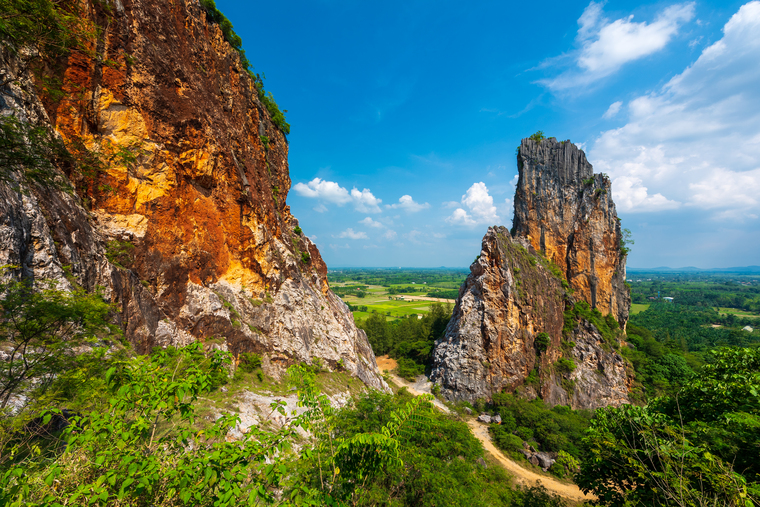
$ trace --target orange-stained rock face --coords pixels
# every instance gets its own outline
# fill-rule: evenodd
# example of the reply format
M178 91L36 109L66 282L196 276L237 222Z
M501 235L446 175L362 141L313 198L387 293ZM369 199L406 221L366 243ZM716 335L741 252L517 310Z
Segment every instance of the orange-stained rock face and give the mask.
M259 100L254 84L217 26L209 22L197 0L127 0L106 11L104 3L85 1L88 21L102 29L101 37L92 43L92 53L76 52L54 67L63 84L64 98L39 97L27 82L28 101L9 105L24 115L52 124L71 146L80 144L99 155L99 167L90 171L68 171L81 203L53 191L37 191L35 204L48 223L38 233L50 236L51 271L55 276L55 265L66 265L85 287L103 286L120 306L122 323L128 338L143 352L157 345L221 338L233 352L258 351L292 362L323 358L328 365L341 365L375 387L384 386L364 333L356 328L347 307L328 290L326 267L316 247L303 233L296 234L297 223L285 201L291 184L288 171L288 142ZM117 240L134 246L121 269L106 260ZM20 257L29 244L21 232L6 257ZM3 209L8 216L25 213L18 203ZM13 57L4 54L3 66L14 67ZM273 373L283 361L267 361Z
M583 299L606 315L612 313L623 327L627 321L630 304L630 295L625 285L625 257L621 252L621 228L612 199L610 178L602 174L594 175L592 166L586 159L584 152L569 141L558 142L553 138L538 141L523 138L518 155L519 176L515 198L514 235L527 239L535 249L541 252L561 269L575 293L576 299Z
M563 281L552 273L551 267L524 238L513 238L505 227L490 227L483 239L481 253L471 267L471 273L461 287L454 311L443 338L437 342L434 350L431 380L440 385L442 395L452 400L490 399L494 393L516 391L524 396L533 398L539 396L549 405L561 404L588 409L629 402L625 363L621 356L610 347L594 326L582 319L565 335L565 307L573 302L572 297L563 287ZM565 373L555 366L562 357L572 360L576 368ZM544 334L545 343L540 347L538 337Z

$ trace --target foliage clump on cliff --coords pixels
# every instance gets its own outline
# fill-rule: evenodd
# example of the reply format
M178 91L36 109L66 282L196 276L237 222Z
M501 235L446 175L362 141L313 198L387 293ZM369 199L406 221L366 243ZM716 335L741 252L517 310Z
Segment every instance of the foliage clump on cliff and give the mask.
M226 16L217 9L214 0L199 0L210 21L219 25L225 39L238 53L240 57L240 61L243 67L253 80L256 88L259 99L266 108L270 115L272 122L286 135L290 133L290 126L287 122L283 113L277 105L271 92L266 93L264 90L263 79L261 75L253 72L251 65L242 46L242 39L234 32L232 24Z

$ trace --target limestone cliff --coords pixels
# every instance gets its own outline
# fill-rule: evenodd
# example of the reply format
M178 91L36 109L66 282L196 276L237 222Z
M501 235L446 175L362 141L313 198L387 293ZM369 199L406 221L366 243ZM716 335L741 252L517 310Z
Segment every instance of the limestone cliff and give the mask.
M522 143L518 160L519 177L515 206L514 235L502 227L491 227L483 239L481 251L460 291L452 317L445 334L434 349L431 379L440 385L442 394L450 399L473 401L480 398L489 399L496 391L518 392L527 397L539 396L551 405L567 404L575 408L591 408L628 402L628 380L625 362L616 351L619 346L618 331L627 321L630 299L624 284L625 258L620 251L620 227L611 197L609 179L602 175L595 175L582 152L569 142L558 143L553 139L537 142L527 138Z
M514 202L515 210L513 224L513 235L526 238L531 244L559 267L578 297L606 315L612 313L623 327L627 321L630 304L630 295L625 285L625 256L621 251L621 229L612 197L610 179L604 174L595 174L583 151L570 141L557 142L555 138L539 140L528 138L522 140L517 157L519 176Z
M385 388L364 331L358 330L346 305L328 289L325 265L316 247L301 230L285 202L291 183L288 172L288 142L258 95L255 83L217 25L211 22L197 0L104 2L87 0L79 12L94 34L84 48L52 61L37 62L34 76L18 53L2 49L0 103L2 115L12 115L33 126L50 126L72 151L95 161L91 164L60 164L75 192L65 192L41 185L0 184L0 264L19 265L18 276L55 279L64 287L74 282L92 291L101 286L119 309L118 318L126 336L141 353L157 346L215 339L235 353L253 351L265 353L265 368L275 375L290 363L320 358L332 368L345 368L371 386ZM50 92L49 82L60 83L55 93Z

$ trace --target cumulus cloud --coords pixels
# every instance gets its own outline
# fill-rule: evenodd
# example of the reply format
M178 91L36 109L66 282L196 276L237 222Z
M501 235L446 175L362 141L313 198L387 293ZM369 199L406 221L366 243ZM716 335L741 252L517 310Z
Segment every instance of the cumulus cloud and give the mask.
M500 218L497 214L497 209L493 202L493 198L489 193L488 189L483 182L479 182L473 184L462 197L461 201L462 207L456 209L445 221L457 225L462 225L471 227L482 224L495 224L499 222Z
M694 2L672 5L659 12L652 23L633 21L633 15L612 21L604 17L602 9L603 3L591 1L578 20L579 26L576 39L579 49L562 57L547 60L541 67L555 67L559 62L572 61L573 66L556 77L538 81L551 90L558 91L588 85L614 73L627 63L634 61L662 50L677 32L681 25L691 20L694 15Z
M722 39L704 49L695 62L657 91L637 98L628 104L628 123L619 128L604 132L595 141L589 155L596 168L611 175L615 199L622 210L632 212L659 211L683 206L711 210L715 218L741 217L750 219L758 214L760 206L760 85L760 7L760 2L754 1L743 5L724 26Z
M394 240L397 238L397 234L395 231L391 230L387 230L383 236L385 239L390 240Z
M409 212L417 212L430 207L428 203L421 204L414 201L410 195L404 195L399 199L399 203L395 204L387 205L388 208L397 209L401 209L405 210Z
M345 188L335 182L323 180L317 177L307 183L298 183L292 188L298 195L309 198L313 198L340 206L351 203L357 211L364 213L377 213L381 212L380 205L382 200L375 197L369 189L364 189L360 191L354 187L350 192ZM324 203L314 210L321 212L326 211Z
M384 226L383 224L379 222L374 220L370 217L366 217L366 218L360 221L359 222L359 223L369 227L378 228L383 228Z
M622 106L622 101L617 101L612 103L607 110L603 115L603 119L610 119L615 117L619 113Z
M340 233L337 237L340 238L346 238L354 240L363 239L368 239L367 233L360 231L355 231L351 228L347 228L346 230Z
M379 206L382 201L374 196L369 189L363 189L361 192L354 187L351 192L351 197L354 203L354 206L357 211L364 213L380 213L381 211Z

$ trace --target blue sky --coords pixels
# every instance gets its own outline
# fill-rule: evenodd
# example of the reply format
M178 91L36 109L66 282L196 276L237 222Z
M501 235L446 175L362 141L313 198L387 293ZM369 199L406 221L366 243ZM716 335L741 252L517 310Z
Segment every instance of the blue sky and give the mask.
M596 171L610 174L619 215L636 240L627 264L632 267L672 266L723 267L760 264L760 2L498 2L321 0L253 3L217 0L217 6L230 18L256 71L266 75L265 88L272 92L290 123L290 173L293 185L287 201L306 234L313 238L329 266L467 267L479 252L481 239L490 224L511 225L516 166L515 149L523 138L537 131L581 145Z

